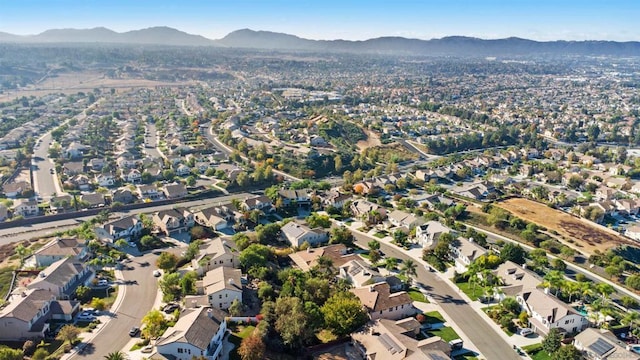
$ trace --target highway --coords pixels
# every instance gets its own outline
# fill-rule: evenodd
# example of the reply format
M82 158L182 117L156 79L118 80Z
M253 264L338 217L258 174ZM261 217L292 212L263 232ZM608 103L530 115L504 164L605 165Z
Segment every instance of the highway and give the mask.
M0 229L0 245L12 243L39 237L51 236L54 232L61 231L78 226L94 217L95 216L88 216L71 219L48 222L15 228ZM174 209L176 206L194 208L216 205L220 203L228 203L234 198L238 198L243 199L252 195L248 193L238 193L229 195L223 195L206 199L189 201L180 203L154 206L131 210L124 212L114 212L110 217L114 219L122 216L134 214L149 213L164 210Z
M501 336L464 300L457 294L457 290L451 287L453 286L436 275L428 271L417 261L417 275L416 280L448 315L464 332L482 354L482 358L496 360L511 360L522 359L513 350L512 346L503 341ZM413 259L399 248L380 242L382 250L387 257L394 257L402 260ZM368 248L367 243L375 238L364 235L356 231L352 231L358 245L364 248Z

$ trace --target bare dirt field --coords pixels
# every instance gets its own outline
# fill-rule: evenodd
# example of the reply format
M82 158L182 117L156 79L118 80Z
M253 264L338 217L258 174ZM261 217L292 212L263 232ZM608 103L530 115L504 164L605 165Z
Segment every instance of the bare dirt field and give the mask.
M370 147L373 147L382 145L382 144L379 138L376 134L371 131L367 130L363 130L367 136L367 140L361 140L356 143L356 145L360 151Z
M576 246L586 253L593 254L595 250L605 251L610 248L620 245L629 245L638 246L638 243L617 234L614 231L601 228L591 224L587 221L570 215L558 210L552 209L542 204L530 200L518 198L514 198L496 204L519 217L527 221L533 222L546 228L551 231L554 230L563 237L574 241Z
M12 90L0 95L0 101L5 101L14 99L18 97L41 96L52 93L59 93L70 94L91 91L96 88L101 89L116 89L149 88L159 86L184 86L192 82L163 82L150 80L139 78L129 78L117 79L105 77L104 74L97 72L75 72L59 74L53 77L46 77L36 84L28 86L18 90Z

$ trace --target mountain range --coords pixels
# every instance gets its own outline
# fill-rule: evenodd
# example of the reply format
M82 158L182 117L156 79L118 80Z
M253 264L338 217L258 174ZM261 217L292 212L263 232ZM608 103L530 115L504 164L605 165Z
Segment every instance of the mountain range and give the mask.
M169 27L156 27L119 33L103 27L89 29L56 29L48 30L36 35L17 35L0 32L0 43L75 43L149 45L218 47L275 50L292 50L322 52L343 52L352 53L420 55L455 56L489 56L546 54L551 55L595 55L640 56L640 42L590 41L553 41L543 42L512 37L503 39L488 40L470 37L454 36L438 39L424 40L399 37L383 37L360 41L338 40L310 40L287 34L264 31L257 31L246 29L238 30L230 33L222 39L214 40L180 31Z

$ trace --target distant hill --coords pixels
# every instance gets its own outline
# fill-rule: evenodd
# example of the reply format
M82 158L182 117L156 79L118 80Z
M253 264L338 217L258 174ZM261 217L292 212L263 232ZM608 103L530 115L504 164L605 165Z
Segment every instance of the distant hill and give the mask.
M255 31L247 29L242 29L231 33L222 39L215 41L219 44L228 47L264 49L326 51L365 53L450 56L489 56L512 55L550 54L563 55L602 55L635 56L640 55L640 42L586 41L561 41L541 42L513 37L504 39L489 40L460 36L455 36L429 40L410 39L401 37L383 37L360 41L332 40L309 40L286 34L263 31Z
M88 29L56 29L48 30L39 34L22 36L2 33L0 33L0 42L37 43L103 43L126 44L151 44L173 46L215 46L215 42L199 35L193 35L168 27L156 27L119 33L103 27Z
M106 43L178 46L218 46L234 48L311 51L324 52L346 52L366 54L430 55L439 56L494 56L517 55L593 55L640 56L640 42L588 41L558 41L542 42L512 37L503 39L487 40L461 36L454 36L429 40L410 39L401 37L383 37L360 41L336 40L310 40L288 34L265 31L256 31L248 29L237 30L218 40L213 40L197 35L190 34L168 27L156 27L119 33L106 28L99 27L91 29L62 29L48 30L37 35L22 36L0 32L0 42L27 43Z

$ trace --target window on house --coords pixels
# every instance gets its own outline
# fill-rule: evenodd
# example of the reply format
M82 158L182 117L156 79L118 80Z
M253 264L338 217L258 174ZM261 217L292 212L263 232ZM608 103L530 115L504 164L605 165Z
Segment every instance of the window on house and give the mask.
M222 299L222 294L220 294L219 297L219 299Z
M178 348L177 351L178 353L182 353L185 351L181 348Z

